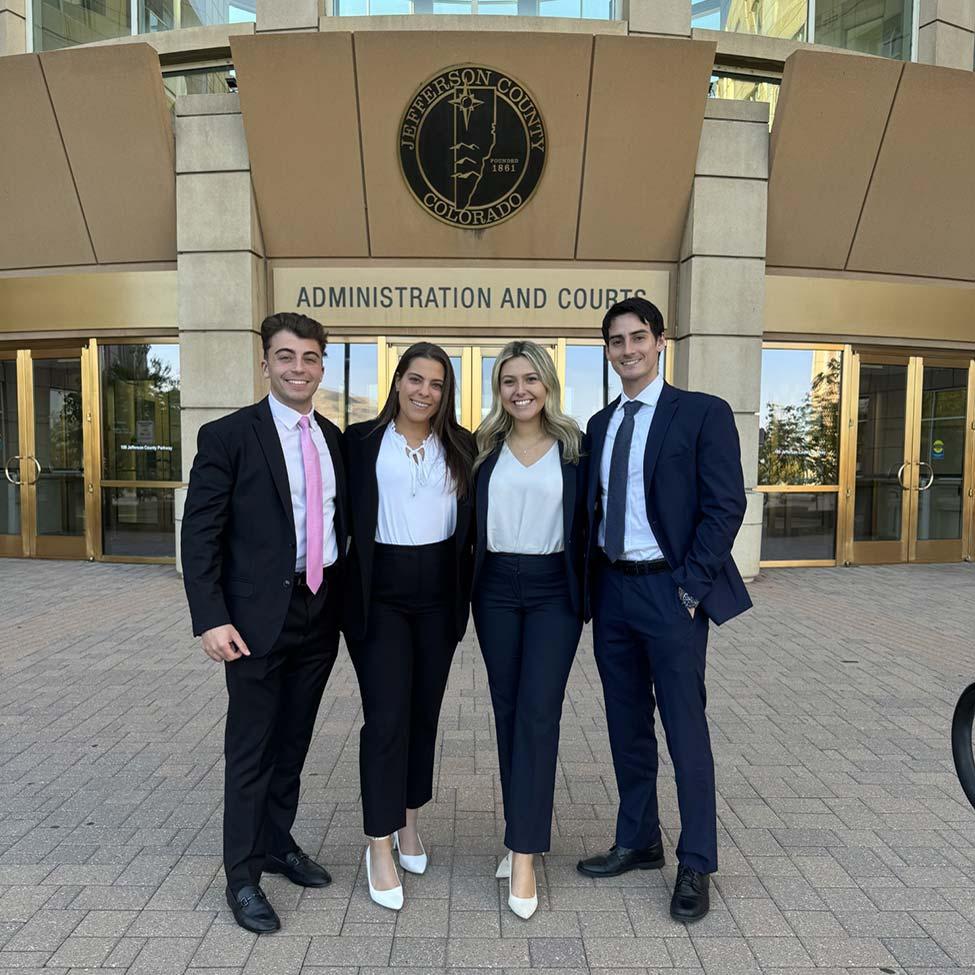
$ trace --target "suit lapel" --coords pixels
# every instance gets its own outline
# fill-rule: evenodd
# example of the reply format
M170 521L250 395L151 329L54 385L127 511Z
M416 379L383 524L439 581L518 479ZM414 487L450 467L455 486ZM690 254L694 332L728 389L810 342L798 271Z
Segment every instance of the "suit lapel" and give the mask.
M363 439L363 451L364 463L363 486L364 496L362 500L364 510L363 517L356 521L370 532L370 540L374 540L378 518L378 489L377 464L381 446L385 435L385 429L378 422L369 428Z
M563 517L563 536L565 548L568 552L571 533L573 516L576 502L576 465L566 464L564 460L562 443L559 441L559 454L563 485L563 501L562 505Z
M590 513L594 512L599 492L599 484L602 452L610 419L619 402L619 396L614 401L594 416L591 425L591 458L589 471L588 494L587 500Z
M647 441L644 458L644 474L645 490L648 498L655 467L666 433L677 409L679 397L673 387L664 382L652 419Z
M347 518L345 508L346 486L346 477L341 450L335 428L325 422L317 412L315 416L324 437L331 458L336 482L336 520L338 529L337 536L344 539L346 533ZM339 544L340 554L344 554L344 544Z
M273 481L293 531L295 528L290 486L284 454L267 396L257 406L256 427L258 438L270 470Z
M500 449L496 449L484 461L477 473L475 498L476 502L476 511L478 543L486 536L488 512L489 486L491 477L500 455Z

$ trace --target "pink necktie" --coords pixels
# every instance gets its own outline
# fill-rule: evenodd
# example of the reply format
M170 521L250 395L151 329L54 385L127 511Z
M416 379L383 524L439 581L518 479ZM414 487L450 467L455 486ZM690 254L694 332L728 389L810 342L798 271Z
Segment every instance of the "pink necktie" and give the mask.
M299 421L301 449L305 476L306 550L306 579L308 588L316 594L323 580L323 507L321 466L319 452L312 440L310 429L310 421L308 416L301 416Z

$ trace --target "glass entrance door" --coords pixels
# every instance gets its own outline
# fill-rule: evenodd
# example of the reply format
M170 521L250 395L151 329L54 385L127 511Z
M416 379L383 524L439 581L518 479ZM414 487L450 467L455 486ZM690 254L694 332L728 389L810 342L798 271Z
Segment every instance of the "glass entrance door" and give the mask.
M864 352L857 355L858 392L851 424L855 427L855 454L853 499L852 562L864 564L915 561L957 561L970 556L973 509L972 457L973 445L973 366L971 361L914 356L877 355Z
M91 554L87 530L89 501L86 486L86 450L87 350L77 349L21 350L0 356L0 449L4 463L4 483L0 513L0 554L60 558L82 559Z

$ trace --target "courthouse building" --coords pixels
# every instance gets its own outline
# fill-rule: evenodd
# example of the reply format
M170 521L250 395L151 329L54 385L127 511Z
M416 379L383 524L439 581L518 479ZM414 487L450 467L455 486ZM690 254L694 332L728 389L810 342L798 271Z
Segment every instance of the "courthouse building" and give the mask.
M550 351L563 382L565 408L582 423L619 391L602 351L598 321L613 299L642 293L661 307L667 324L666 377L679 386L716 393L730 402L738 423L749 504L735 552L746 577L766 566L969 560L975 542L975 0L324 0L166 0L0 0L0 556L173 561L183 496L200 424L264 396L258 325L272 311L303 311L326 324L331 340L318 407L340 425L376 414L400 350L420 337L445 345L458 375L458 418L474 429L488 407L493 358L508 339L532 336Z

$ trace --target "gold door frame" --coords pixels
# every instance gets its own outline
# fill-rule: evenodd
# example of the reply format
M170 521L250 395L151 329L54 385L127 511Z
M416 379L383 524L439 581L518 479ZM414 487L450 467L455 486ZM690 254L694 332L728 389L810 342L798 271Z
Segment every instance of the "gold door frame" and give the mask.
M843 405L843 431L846 435L846 445L841 454L841 499L845 502L842 520L842 539L838 546L844 564L890 564L914 562L938 562L971 561L975 555L975 358L948 354L921 354L853 349L849 357L849 370L844 366L844 384L849 391ZM898 541L855 542L854 537L856 458L861 361L864 357L870 363L906 365L908 370L905 394L905 423L901 481L904 496L901 508L901 537ZM962 529L960 539L921 541L917 538L921 476L920 442L924 365L968 369L962 497Z
M15 362L15 372L18 419L16 454L17 461L16 468L17 484L20 501L20 533L0 535L0 557L26 557L30 547L29 514L26 508L27 487L24 482L27 476L28 466L25 456L25 436L24 431L26 412L29 401L26 395L25 370L25 362L23 350L10 350L0 353L0 359ZM29 361L26 367L29 371Z

